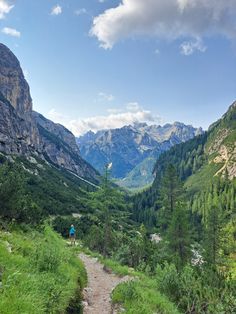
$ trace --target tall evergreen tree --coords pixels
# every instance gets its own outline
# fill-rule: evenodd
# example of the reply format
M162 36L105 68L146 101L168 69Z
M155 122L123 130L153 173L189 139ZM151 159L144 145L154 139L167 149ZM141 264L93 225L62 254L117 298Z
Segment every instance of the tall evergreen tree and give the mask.
M161 186L160 191L160 198L158 201L160 208L158 215L158 223L161 229L161 230L165 231L167 228L169 223L170 223L172 215L178 200L181 200L183 193L183 189L182 184L179 179L175 168L173 165L169 164L165 172L160 185Z
M190 246L191 242L188 213L185 208L183 203L178 203L173 211L171 220L167 232L167 238L169 243L168 245L170 253L172 260L178 268L182 268L186 263L190 257L191 253Z
M205 258L209 265L211 265L214 269L219 263L219 257L221 245L221 235L223 219L222 213L220 208L215 205L212 205L208 213L207 225L205 227L204 245L205 247Z

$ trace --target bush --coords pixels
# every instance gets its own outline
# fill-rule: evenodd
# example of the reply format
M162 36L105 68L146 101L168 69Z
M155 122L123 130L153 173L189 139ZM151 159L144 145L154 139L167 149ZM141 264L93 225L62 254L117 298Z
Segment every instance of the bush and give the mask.
M184 313L214 314L233 313L236 307L236 299L233 297L236 293L236 283L230 280L220 273L211 268L201 268L203 269L194 268L188 265L184 267L182 271L178 272L175 265L166 263L163 267L157 267L156 282L157 280L157 289L169 297L169 299L178 304L179 308L184 311Z

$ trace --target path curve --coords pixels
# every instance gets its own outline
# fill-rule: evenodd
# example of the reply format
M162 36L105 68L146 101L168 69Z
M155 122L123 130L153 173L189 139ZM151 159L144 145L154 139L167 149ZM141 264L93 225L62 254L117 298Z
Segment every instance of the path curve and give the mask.
M88 286L84 289L83 294L83 304L84 308L83 313L86 314L109 314L113 313L111 301L111 293L114 288L120 283L126 281L130 279L128 276L120 277L110 272L104 271L103 266L97 259L81 253L79 256L85 266L87 272L88 280Z

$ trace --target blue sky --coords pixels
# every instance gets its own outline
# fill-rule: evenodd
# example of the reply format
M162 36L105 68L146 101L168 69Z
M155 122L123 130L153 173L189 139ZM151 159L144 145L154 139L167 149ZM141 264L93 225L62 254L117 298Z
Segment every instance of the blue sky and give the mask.
M146 121L150 123L162 123L178 121L206 128L223 114L236 98L236 81L235 77L236 61L236 2L232 0L225 1L221 0L123 0L63 0L59 1L49 0L34 1L30 0L0 0L0 41L8 46L16 55L20 61L26 77L30 85L34 109L51 119L67 126L77 135L89 129L96 130L102 128L117 127L137 121Z

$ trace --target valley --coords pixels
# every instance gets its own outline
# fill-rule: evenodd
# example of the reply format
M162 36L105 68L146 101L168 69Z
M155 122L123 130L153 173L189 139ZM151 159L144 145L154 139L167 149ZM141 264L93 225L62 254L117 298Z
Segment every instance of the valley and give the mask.
M236 102L232 104L224 115L211 125L207 131L178 122L161 126L140 123L119 128L87 133L78 139L65 127L46 118L33 110L30 91L18 59L5 45L0 44L0 314L37 313L94 313L94 308L101 314L108 314L111 307L125 313L146 314L160 313L164 314L187 313L212 314L235 313L236 304ZM91 282L93 277L91 304L85 304L84 288ZM72 246L68 240L69 227L73 224L76 231L76 245ZM135 280L120 280L119 275L126 276ZM126 188L139 189L137 193L130 193ZM109 278L114 276L114 285L108 285Z

